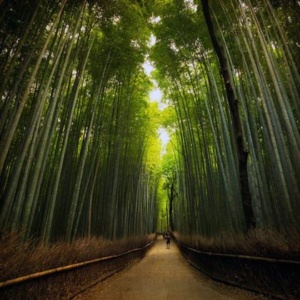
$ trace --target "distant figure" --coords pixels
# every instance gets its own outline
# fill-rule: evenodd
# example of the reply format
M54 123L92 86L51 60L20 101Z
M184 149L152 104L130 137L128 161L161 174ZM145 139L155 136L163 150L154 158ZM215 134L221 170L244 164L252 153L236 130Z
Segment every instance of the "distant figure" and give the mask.
M171 239L169 235L167 234L165 235L166 243L166 249L170 249L170 243Z

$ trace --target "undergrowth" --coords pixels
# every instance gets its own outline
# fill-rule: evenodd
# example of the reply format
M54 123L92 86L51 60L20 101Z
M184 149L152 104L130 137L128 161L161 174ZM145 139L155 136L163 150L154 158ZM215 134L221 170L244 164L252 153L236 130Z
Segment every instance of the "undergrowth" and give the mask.
M12 232L14 233L1 233L0 261L0 281L5 281L11 279L38 272L68 265L107 256L124 253L129 250L142 247L154 239L154 234L140 237L132 237L115 241L111 241L96 237L78 239L71 243L63 242L57 242L53 244L39 244L34 240L24 242L21 237L20 233Z
M262 230L256 229L245 235L239 234L224 234L218 237L209 238L198 235L193 235L185 236L181 235L177 232L173 233L176 239L185 245L198 250L206 252L214 252L230 254L235 254L256 256L276 258L296 260L300 260L300 234L297 230L293 229L282 232L277 232L269 230Z

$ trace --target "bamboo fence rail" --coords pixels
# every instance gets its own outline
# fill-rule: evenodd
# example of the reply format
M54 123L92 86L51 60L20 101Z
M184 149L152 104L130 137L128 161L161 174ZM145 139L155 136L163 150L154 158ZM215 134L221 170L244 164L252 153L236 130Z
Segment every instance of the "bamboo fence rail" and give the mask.
M35 273L12 279L2 282L0 282L0 289L6 287L14 285L38 278L44 277L47 276L58 273L67 271L85 266L96 263L105 261L110 260L124 256L130 253L140 251L145 249L154 243L154 240L149 243L143 247L130 250L120 254L104 257L86 261L78 263L67 265L68 266L59 267Z

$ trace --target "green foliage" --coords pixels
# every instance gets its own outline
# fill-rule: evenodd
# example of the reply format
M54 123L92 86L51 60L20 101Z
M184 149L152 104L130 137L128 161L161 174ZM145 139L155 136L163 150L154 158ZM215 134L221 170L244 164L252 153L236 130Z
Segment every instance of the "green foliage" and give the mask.
M71 240L78 236L102 235L110 239L153 232L156 228L156 190L158 182L157 167L160 162L159 147L157 135L158 122L155 118L158 110L147 99L152 84L142 71L142 64L147 51L147 43L150 33L145 16L147 9L135 1L89 1L63 2L59 5L53 1L49 13L45 13L44 1L40 0L29 10L29 14L22 14L22 5L12 3L10 9L3 12L1 32L7 55L1 53L1 65L7 72L7 81L11 84L2 86L1 112L5 116L1 125L1 145L9 149L7 156L2 153L4 165L1 175L1 226L13 229L23 227L25 237L35 235L47 242L60 238ZM23 96L24 109L15 106L19 99L14 90L27 91L28 97ZM18 16L15 23L19 30L10 30L14 16ZM2 137L14 131L10 144ZM8 41L14 34L13 41L20 41L16 47ZM16 109L20 109L20 115L16 115ZM28 7L27 1L23 6Z
M157 218L157 231L161 232L165 232L169 230L168 213L168 199L166 191L164 187L165 180L163 176L159 182L157 194L158 194L157 210L158 217Z
M177 195L172 210L175 229L185 233L214 237L224 232L242 232L244 225L238 181L237 156L229 111L216 57L211 45L202 13L201 1L170 0L166 1L131 0L111 1L53 1L37 0L32 3L28 1L4 1L0 8L0 66L3 71L0 75L0 179L0 226L12 229L24 228L25 236L35 235L46 241L62 238L71 240L78 236L102 235L110 239L153 232L157 228L167 229L170 217L168 191L175 177ZM250 154L248 166L252 199L258 226L264 228L299 227L299 140L299 57L298 53L299 35L298 1L211 1L214 23L229 64L229 75L234 84L234 92L239 102L245 139ZM153 76L164 93L164 102L169 107L160 112L157 103L149 102L148 96L153 84L143 72L142 66L147 56L156 66ZM161 157L161 146L157 131L160 126L164 126L172 137L165 156ZM151 32L156 36L156 44L148 50L148 41Z
M177 229L183 233L198 233L209 236L216 236L220 231L239 232L244 226L241 205L236 162L237 158L230 123L229 112L216 59L203 22L201 1L194 1L194 6L187 1L169 1L161 4L155 13L161 17L157 24L152 24L157 41L151 52L151 57L155 62L157 69L155 76L166 96L172 102L176 112L176 118L170 117L166 110L166 125L173 123L178 139L175 147L178 152L177 163L179 198L176 204L175 211ZM294 37L286 38L290 29L282 30L282 22L289 20L298 28L294 13L290 11L292 4L278 4L276 13L268 1L232 1L211 2L211 5L218 38L221 42L230 66L230 76L235 84L234 90L240 102L240 106L245 137L250 153L248 170L250 178L252 201L259 227L280 229L285 226L292 227L298 222L290 209L298 210L299 206L294 199L299 197L299 183L299 164L293 165L289 163L291 155L294 161L298 161L296 150L292 145L299 144L299 112L296 104L299 93L299 77L294 66L298 64L298 56L294 54L295 46L289 47L298 38L296 33ZM279 174L292 175L289 181ZM271 170L278 170L275 175Z

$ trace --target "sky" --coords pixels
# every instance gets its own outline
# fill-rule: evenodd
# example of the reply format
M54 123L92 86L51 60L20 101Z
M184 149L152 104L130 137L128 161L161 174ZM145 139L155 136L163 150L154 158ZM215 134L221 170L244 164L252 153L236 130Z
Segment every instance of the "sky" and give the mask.
M150 79L153 83L154 84L154 88L150 91L149 95L150 101L155 102L159 103L158 104L159 109L162 110L166 108L167 104L162 102L163 93L162 92L159 88L157 82L152 78L151 77L151 72L155 70L155 68L151 63L149 60L146 60L143 65L145 72ZM161 126L158 130L159 137L162 143L162 155L166 153L166 146L168 142L170 139L169 135L166 129L162 127ZM152 35L150 39L149 45L151 46L154 45L155 41L155 37Z

